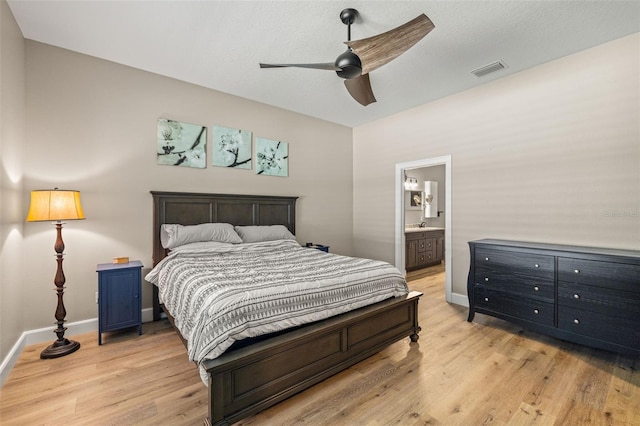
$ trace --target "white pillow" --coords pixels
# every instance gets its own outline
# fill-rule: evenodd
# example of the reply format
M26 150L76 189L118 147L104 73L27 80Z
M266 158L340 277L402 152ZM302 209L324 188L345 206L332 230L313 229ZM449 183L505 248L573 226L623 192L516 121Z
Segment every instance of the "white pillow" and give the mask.
M241 243L242 240L234 230L233 225L226 223L204 223L204 224L185 226L177 224L163 224L161 227L161 242L163 247L169 249L189 243L209 241L215 241L229 243Z
M268 226L236 226L235 230L242 240L243 243L260 242L278 240L295 240L295 236L283 225L272 225Z

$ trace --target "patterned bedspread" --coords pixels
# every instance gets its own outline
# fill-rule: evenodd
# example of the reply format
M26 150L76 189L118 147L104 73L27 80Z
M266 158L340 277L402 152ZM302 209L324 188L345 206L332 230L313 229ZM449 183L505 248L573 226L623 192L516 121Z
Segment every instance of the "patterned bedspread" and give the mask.
M231 245L226 247L175 252L166 257L146 276L146 280L158 286L160 299L175 319L175 325L188 343L189 360L200 362L206 359L216 358L237 340L253 337L320 320L390 298L408 294L408 289L404 277L396 268L386 262L329 254L315 249L303 248L295 241L281 240L261 243Z

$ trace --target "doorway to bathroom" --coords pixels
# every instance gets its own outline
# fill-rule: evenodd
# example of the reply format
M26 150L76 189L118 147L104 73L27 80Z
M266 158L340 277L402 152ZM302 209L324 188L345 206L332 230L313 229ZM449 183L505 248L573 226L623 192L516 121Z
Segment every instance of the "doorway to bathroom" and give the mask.
M395 263L397 268L406 272L406 261L407 257L405 232L408 225L412 226L421 225L435 229L444 228L444 257L445 279L445 298L447 302L452 303L451 262L451 230L452 226L451 217L451 155L431 158L396 164L395 169L396 180L395 217ZM437 214L427 218L424 217L424 206L411 204L421 204L424 193L425 180L431 182L443 179L443 183L438 183L438 200ZM405 188L405 181L410 178L416 179L417 185L414 191ZM420 195L420 203L413 201L413 196Z

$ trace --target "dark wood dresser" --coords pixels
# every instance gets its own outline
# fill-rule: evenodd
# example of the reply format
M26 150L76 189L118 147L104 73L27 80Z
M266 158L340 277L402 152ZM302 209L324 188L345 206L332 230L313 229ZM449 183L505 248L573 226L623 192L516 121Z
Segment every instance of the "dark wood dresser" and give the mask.
M468 280L469 313L468 322L473 321L476 312L493 316L519 324L535 331L568 341L635 356L640 356L640 251L584 247L487 239L469 242L471 258Z

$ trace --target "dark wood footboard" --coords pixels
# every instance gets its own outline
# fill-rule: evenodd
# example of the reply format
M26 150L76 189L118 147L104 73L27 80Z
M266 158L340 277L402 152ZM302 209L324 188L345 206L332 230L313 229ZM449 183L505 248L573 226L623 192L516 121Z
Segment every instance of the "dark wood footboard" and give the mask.
M408 336L413 342L417 342L420 329L418 322L418 301L422 293L412 291L407 296L391 299L306 326L249 346L226 353L215 359L203 363L209 377L209 412L205 425L227 425L263 410L373 355L391 344Z

